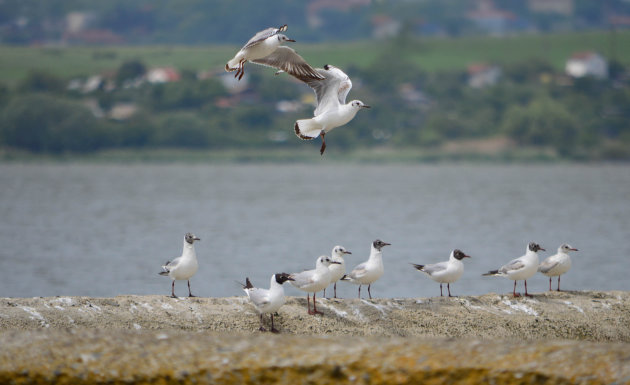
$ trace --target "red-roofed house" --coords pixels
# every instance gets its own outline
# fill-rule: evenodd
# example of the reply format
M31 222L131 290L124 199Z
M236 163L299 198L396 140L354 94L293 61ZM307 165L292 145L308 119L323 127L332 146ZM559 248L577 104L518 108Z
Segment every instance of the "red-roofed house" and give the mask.
M389 38L398 35L402 27L402 23L398 21L387 15L381 14L372 16L372 23L373 29L372 33L374 38L380 39Z
M179 81L181 77L179 73L175 68L171 67L160 67L151 69L147 72L146 77L147 81L151 83L162 83Z
M476 9L469 11L466 15L467 18L476 24L481 28L486 30L494 34L501 34L506 31L510 23L514 21L517 17L511 12L501 10L495 7L493 1L489 0L478 0Z

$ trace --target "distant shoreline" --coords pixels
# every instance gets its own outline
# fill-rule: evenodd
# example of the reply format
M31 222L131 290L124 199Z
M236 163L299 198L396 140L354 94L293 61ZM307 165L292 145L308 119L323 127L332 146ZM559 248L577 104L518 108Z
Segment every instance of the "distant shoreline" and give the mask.
M472 163L470 164L628 164L628 160L594 159L586 159L574 160L561 158L546 149L525 148L508 150L495 153L464 151L455 152L438 149L400 149L385 147L366 148L345 151L341 149L329 149L324 156L320 156L316 148L311 146L299 149L252 149L218 150L158 149L146 149L108 150L87 154L36 154L22 151L4 150L0 149L0 164L23 163L158 163L211 163L215 164L280 163L296 163L323 164L327 163L398 164Z

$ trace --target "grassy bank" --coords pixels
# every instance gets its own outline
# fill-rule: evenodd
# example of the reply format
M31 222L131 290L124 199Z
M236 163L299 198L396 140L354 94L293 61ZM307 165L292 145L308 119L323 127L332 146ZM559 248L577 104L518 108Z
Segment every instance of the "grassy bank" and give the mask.
M630 46L630 31L618 31L614 40L609 32L598 31L566 34L542 34L507 37L421 38L408 41L406 48L413 51L412 59L422 70L430 72L447 69L461 70L471 63L480 61L510 63L533 57L547 59L558 69L563 68L566 59L572 52L588 50L598 51L607 56L612 56L614 41L616 46L616 59L626 65L630 64L630 50L622 48ZM115 69L125 60L138 59L150 66L174 66L180 69L199 70L222 70L227 59L232 56L238 47L213 45L209 46L128 46L40 47L0 46L0 81L12 85L24 77L31 70L46 71L58 76L68 78L87 75ZM305 59L317 67L330 62L342 67L352 64L359 67L367 67L393 43L386 41L363 41L328 44L303 44L298 42L294 46ZM321 58L326 58L324 63Z

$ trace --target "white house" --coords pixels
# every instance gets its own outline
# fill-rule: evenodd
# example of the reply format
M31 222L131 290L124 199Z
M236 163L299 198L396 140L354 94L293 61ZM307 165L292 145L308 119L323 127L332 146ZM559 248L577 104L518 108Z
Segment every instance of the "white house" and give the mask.
M483 63L478 63L469 65L467 69L468 77L468 85L473 88L483 88L495 85L499 80L502 74L501 68L496 65L491 65Z
M592 76L596 78L603 79L608 78L608 64L605 58L599 54L594 52L579 52L573 54L567 61L565 67L565 71L570 77L579 78L586 76Z

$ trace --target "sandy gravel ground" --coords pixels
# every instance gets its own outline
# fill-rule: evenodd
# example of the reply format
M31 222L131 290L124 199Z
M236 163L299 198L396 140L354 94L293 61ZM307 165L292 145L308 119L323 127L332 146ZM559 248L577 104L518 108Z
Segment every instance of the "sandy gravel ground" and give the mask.
M564 339L598 341L630 342L630 293L626 292L553 292L538 294L531 298L513 298L509 295L488 294L483 296L361 300L357 299L318 299L318 309L326 313L321 316L311 316L306 313L306 297L289 297L275 318L276 327L286 334L306 335L454 337L493 339ZM125 296L110 298L71 297L25 298L0 298L0 331L13 330L64 329L68 328L154 330L210 331L237 334L258 333L259 319L253 307L245 297L213 298L183 298L175 299L165 296ZM268 315L264 320L269 324Z

